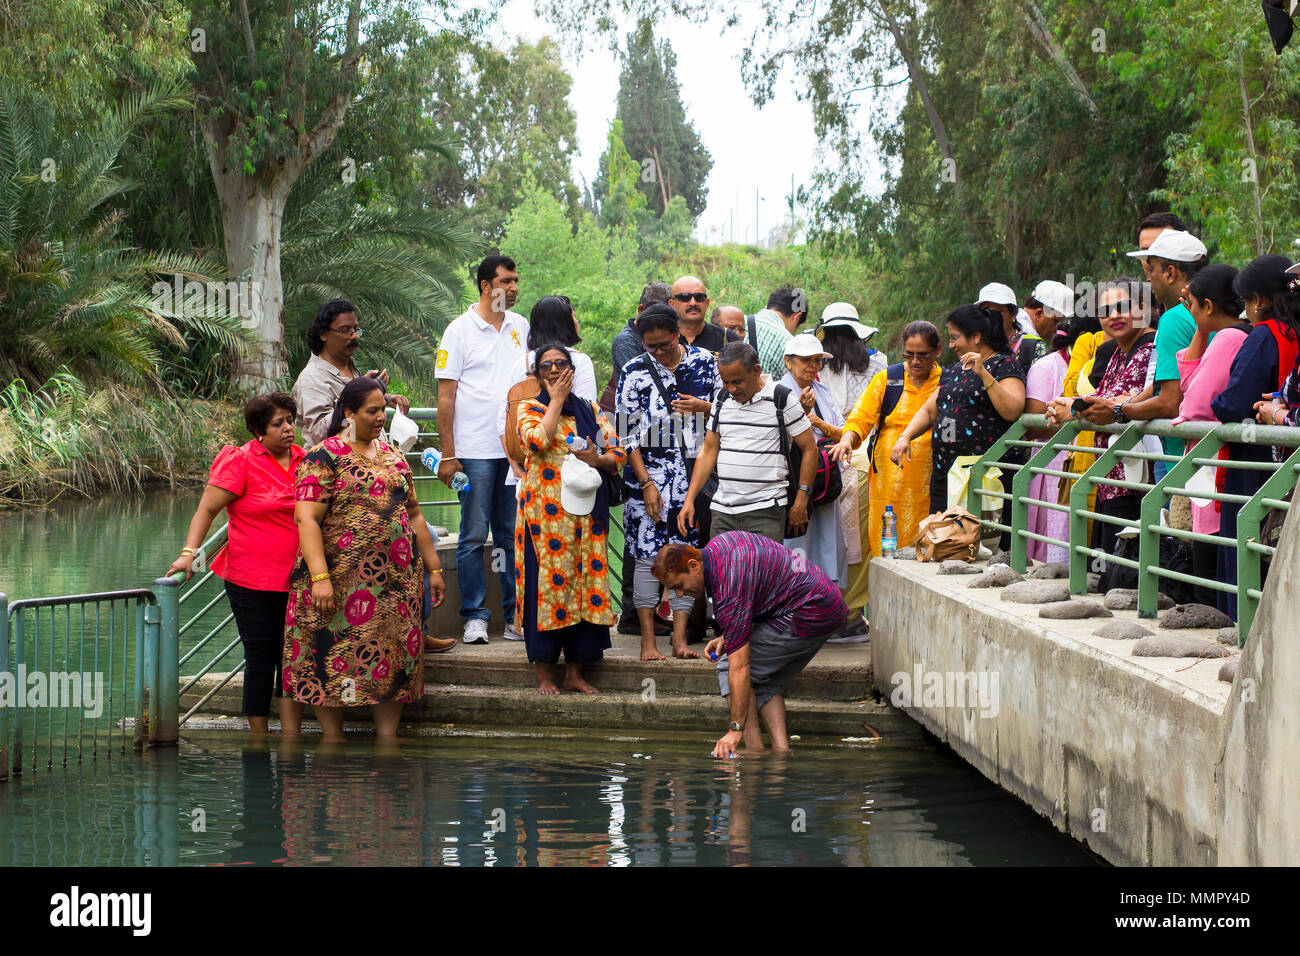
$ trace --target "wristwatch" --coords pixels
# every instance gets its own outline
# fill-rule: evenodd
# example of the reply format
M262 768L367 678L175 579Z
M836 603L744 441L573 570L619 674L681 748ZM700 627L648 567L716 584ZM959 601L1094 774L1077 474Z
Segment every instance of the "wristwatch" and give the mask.
M735 721L731 721L729 724L729 731L734 732L743 732L744 728L741 724Z
M814 486L801 484L798 486L798 490L806 493L811 495Z
M1124 406L1128 403L1129 399L1117 403L1112 409L1115 422L1119 424L1127 424L1129 420L1123 410Z

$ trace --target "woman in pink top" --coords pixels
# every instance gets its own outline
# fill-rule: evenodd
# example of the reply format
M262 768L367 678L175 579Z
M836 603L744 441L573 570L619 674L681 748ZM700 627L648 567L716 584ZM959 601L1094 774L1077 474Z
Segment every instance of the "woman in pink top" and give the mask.
M1227 385L1234 358L1247 337L1247 331L1241 327L1239 316L1244 305L1231 288L1238 271L1229 265L1210 265L1197 273L1188 285L1183 300L1196 320L1196 331L1187 348L1176 354L1183 395L1175 424L1186 421L1218 421L1210 403ZM1220 503L1213 500L1203 505L1192 502L1193 529L1195 533L1213 535L1219 533ZM1216 577L1216 545L1204 542L1193 542L1193 570L1195 575L1212 579ZM1211 607L1215 604L1213 592L1199 593L1199 598L1209 597ZM1190 451L1194 442L1187 441L1185 450Z
M297 405L289 394L277 392L252 398L244 408L245 424L255 438L241 446L225 446L211 465L209 480L190 524L183 551L167 573L184 572L189 580L195 555L217 515L225 508L228 515L228 544L210 564L213 572L222 577L245 652L243 711L252 732L267 733L271 698L278 681L291 571L298 552L299 538L294 518L296 468L306 452L293 442ZM281 727L286 734L300 731L302 706L286 697L281 704Z

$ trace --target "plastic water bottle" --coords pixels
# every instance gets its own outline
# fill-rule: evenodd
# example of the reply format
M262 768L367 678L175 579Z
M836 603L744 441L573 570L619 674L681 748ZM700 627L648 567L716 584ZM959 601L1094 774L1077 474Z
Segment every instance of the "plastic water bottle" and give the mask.
M425 449L421 456L421 461L423 465L436 475L442 459L441 451L431 447ZM454 476L451 483L451 489L457 492L470 490L470 482L467 474L459 470Z
M589 447L589 443L582 437L575 435L567 435L566 441L570 451L581 451L585 450Z
M882 541L882 558L894 558L897 548L897 521L891 505L886 507L883 518Z

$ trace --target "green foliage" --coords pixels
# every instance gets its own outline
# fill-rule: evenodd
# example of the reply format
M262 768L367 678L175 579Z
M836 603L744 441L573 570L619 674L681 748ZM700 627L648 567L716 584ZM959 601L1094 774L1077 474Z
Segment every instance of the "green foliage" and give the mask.
M436 38L441 50L431 64L427 93L432 123L459 143L452 161L428 155L421 164L422 181L414 188L414 199L423 205L441 208L460 207L467 226L491 242L500 241L509 212L521 199L525 177L530 176L568 209L570 220L576 226L580 195L569 170L576 147L576 116L567 101L573 82L561 65L559 48L547 37L534 44L519 41L508 52L449 32Z
M610 373L610 349L613 338L635 313L635 307L646 278L645 267L637 261L637 241L630 232L606 228L584 212L575 233L567 217L567 211L555 198L537 184L526 179L523 198L510 214L501 250L515 260L520 274L520 293L515 309L526 316L538 299L550 294L565 294L573 301L583 342L580 347L596 364L598 382L603 386Z
M329 162L313 165L295 190L285 214L282 258L285 298L285 336L291 375L296 375L309 357L304 334L320 303L333 298L344 297L356 304L366 334L362 342L363 359L371 366L383 366L430 387L437 340L448 322L458 314L466 284L458 267L465 250L474 246L468 229L452 215L399 205L383 194L338 180ZM364 205L357 197L364 192Z
M186 103L174 89L151 88L127 99L69 142L57 140L54 110L44 102L24 102L8 90L0 89L0 375L38 385L63 366L93 386L109 381L156 390L168 389L168 359L197 340L212 343L221 355L235 355L246 343L238 320L211 308L188 312L177 303L158 301L153 283L176 275L199 282L215 282L221 271L215 263L181 253L147 253L130 247L119 238L121 199L133 186L117 173L118 156L138 126L150 117L168 113Z

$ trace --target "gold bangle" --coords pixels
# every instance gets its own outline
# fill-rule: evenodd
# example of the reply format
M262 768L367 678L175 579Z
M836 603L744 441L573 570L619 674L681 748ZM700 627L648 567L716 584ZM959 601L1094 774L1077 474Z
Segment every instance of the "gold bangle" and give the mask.
M330 575L328 571L310 576L310 580L312 584L328 579Z
M180 556L193 556L197 553L196 549L187 547L181 549Z
M442 574L444 570L440 568L438 569L433 569L429 571L429 573L436 574Z

